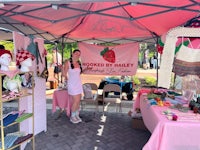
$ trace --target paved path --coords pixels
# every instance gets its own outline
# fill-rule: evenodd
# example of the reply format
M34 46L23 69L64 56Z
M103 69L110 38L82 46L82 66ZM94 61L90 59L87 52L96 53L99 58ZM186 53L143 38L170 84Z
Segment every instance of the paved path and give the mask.
M111 107L104 117L101 111L94 117L94 112L85 110L81 111L81 115L83 122L78 124L72 124L69 119L64 113L58 118L58 111L54 114L51 113L52 104L52 94L50 93L47 97L47 132L43 132L36 135L35 140L36 141L35 148L37 150L141 150L150 137L150 132L146 130L134 129L132 126L132 118L126 114L132 107L132 101L125 102L122 109L123 113L115 113ZM88 82L95 82L99 84L103 76L95 75L82 75L82 79L83 83ZM141 70L137 72L137 76L141 77L150 76L156 77L156 70ZM32 149L29 143L24 150L32 150ZM49 79L52 80L52 71ZM99 109L101 110L101 105Z
M35 137L36 145L35 150L141 150L144 145L148 140L150 136L149 132L145 130L133 129L132 126L132 120L127 114L113 113L111 112L107 113L103 118L101 113L94 117L92 112L87 111L81 112L81 116L84 122L77 124L72 124L67 117L63 114L60 118L56 118L57 116L56 114L52 115L51 114L50 110L48 110L47 114L47 132L43 132L39 134ZM32 150L29 144L25 150Z
M35 150L141 150L150 137L150 132L146 130L134 129L132 126L132 118L127 114L128 110L132 107L132 101L124 101L122 108L122 113L118 113L113 110L115 110L113 106L109 106L108 110L105 114L105 116L102 115L102 106L100 106L98 113L94 117L94 109L84 109L80 115L83 121L82 123L76 124L72 124L67 116L63 113L59 117L59 111L56 111L56 113L52 114L52 99L47 99L47 131L39 133L35 137ZM17 109L17 102L15 101L4 103L5 107L9 109L9 112ZM32 150L31 142L26 146L25 150ZM8 132L12 132L11 130Z

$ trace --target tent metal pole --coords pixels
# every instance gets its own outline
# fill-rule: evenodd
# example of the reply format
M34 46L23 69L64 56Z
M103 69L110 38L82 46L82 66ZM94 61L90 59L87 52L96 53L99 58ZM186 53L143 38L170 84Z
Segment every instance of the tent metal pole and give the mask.
M57 65L58 65L58 43L57 42L55 43L56 47L56 61ZM60 83L59 77L59 73L58 72L57 82ZM60 66L58 66L56 66L58 67Z
M62 67L63 69L64 59L64 46L65 48L64 40L64 36L62 36L61 40L61 44L62 58ZM61 83L63 83L62 72L62 68L61 71Z
M157 47L159 39L159 36L154 32L152 32L152 35L154 35L153 38L155 35L156 38L155 39L156 45L155 43L156 53L156 64L157 62L156 71L156 87L158 87L158 52Z
M158 50L156 48L156 62L157 60L156 64L157 62L156 71L156 80L157 78L156 82L156 86L158 87ZM156 47L158 43L158 36L156 36Z

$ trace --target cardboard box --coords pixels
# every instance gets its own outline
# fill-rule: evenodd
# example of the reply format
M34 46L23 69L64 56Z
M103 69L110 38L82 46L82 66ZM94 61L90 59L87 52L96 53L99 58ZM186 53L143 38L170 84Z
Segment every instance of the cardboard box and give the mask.
M144 124L142 117L137 117L139 118L132 118L132 127L135 129L148 130Z
M57 81L49 81L50 85L50 89L55 89L59 86L58 85Z

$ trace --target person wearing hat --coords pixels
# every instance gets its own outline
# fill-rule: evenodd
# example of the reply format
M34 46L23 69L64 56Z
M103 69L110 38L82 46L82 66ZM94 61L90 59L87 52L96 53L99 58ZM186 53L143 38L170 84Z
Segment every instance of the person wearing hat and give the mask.
M1 49L0 52L0 65L1 65L0 69L4 71L9 71L9 66L11 62L12 58L12 55L10 51L9 50Z
M35 58L35 56L33 54L26 50L18 50L16 57L16 65L19 66L20 66L20 71L23 72L27 72L31 70L29 69L31 68L28 68L32 66L32 62Z

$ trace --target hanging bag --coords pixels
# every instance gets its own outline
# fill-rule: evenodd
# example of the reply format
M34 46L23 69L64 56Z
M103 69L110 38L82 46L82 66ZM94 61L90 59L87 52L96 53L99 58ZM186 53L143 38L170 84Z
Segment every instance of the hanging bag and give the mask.
M184 45L184 41L182 39L182 43L180 48L176 55L176 56L173 63L173 72L178 75L180 76L193 75L200 75L200 60L199 62L200 55L200 51L196 49L192 48L189 47Z
M93 98L92 89L90 85L88 84L84 84L83 86L84 98L87 99Z
M37 60L38 58L38 56L36 52L36 44L34 43L34 39L33 35L31 35L29 36L30 40L30 43L27 48L28 51L34 55Z

